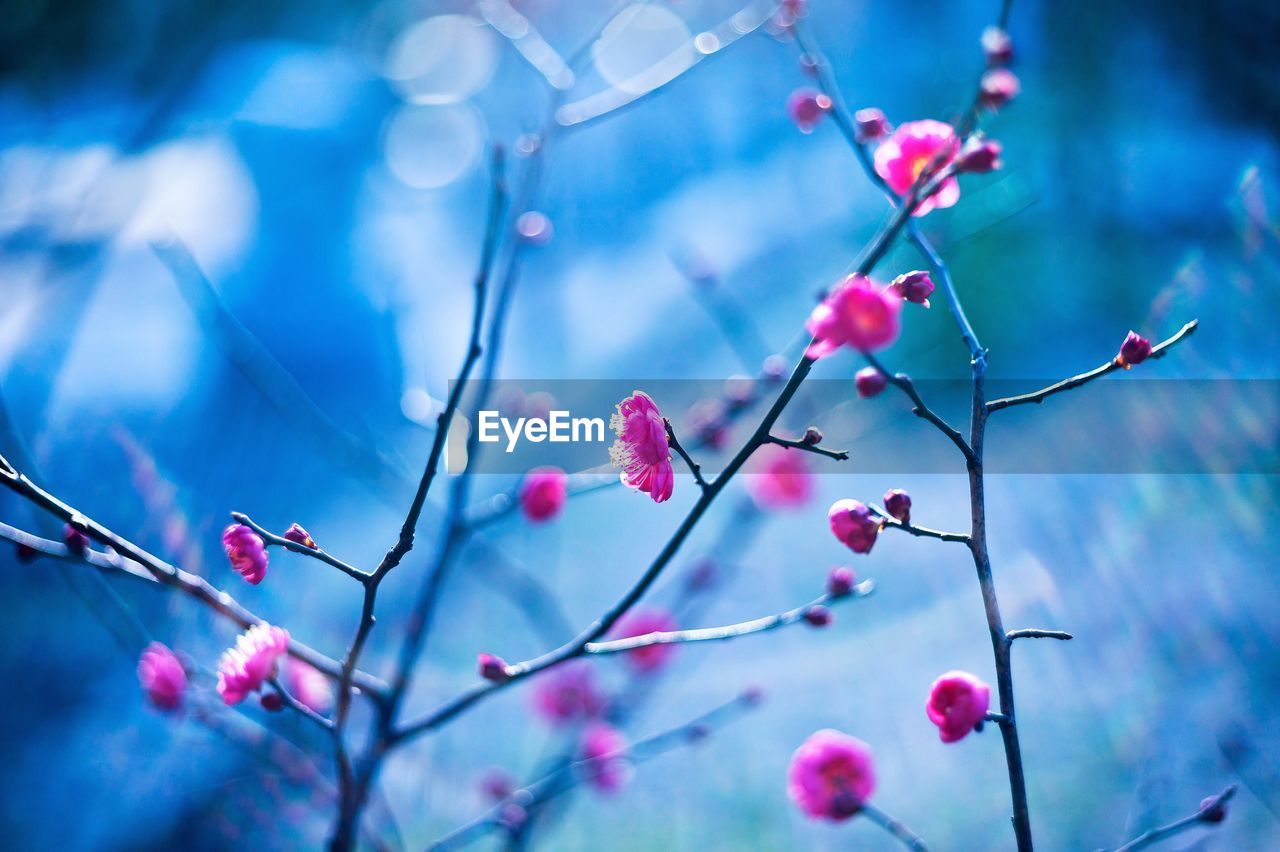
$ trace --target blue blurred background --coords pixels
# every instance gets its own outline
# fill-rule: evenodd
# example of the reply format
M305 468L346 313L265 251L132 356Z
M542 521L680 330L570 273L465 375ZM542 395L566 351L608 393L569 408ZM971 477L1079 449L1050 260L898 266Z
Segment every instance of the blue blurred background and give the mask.
M359 616L350 581L316 563L276 555L268 582L248 588L223 560L217 534L234 508L275 529L299 520L328 550L370 566L391 543L464 348L488 190L487 144L507 145L512 175L527 167L516 140L544 121L548 86L468 2L2 2L0 17L0 450L77 508L211 581L309 644L340 656ZM1280 159L1280 8L1271 2L1015 3L1011 24L1024 95L988 124L1005 149L1005 170L966 182L962 202L923 221L949 262L998 378L1053 380L1103 362L1131 327L1157 339L1198 316L1201 330L1143 377L1279 379L1280 248L1273 216ZM1033 819L1043 849L1095 849L1186 813L1229 782L1242 785L1228 822L1206 839L1187 834L1180 848L1273 849L1280 845L1280 638L1275 475L996 476L987 484L993 559L1007 624L1072 630L1075 642L1020 644L1014 662ZM508 379L709 379L756 371L764 356L792 345L816 293L846 271L887 210L830 123L805 136L786 117L787 94L806 82L793 41L757 31L712 56L638 105L559 137L534 207L549 216L555 238L527 252L498 371ZM788 755L815 729L835 726L872 744L880 767L876 801L943 849L1011 848L1003 752L991 732L944 747L922 713L929 682L953 667L995 679L980 598L966 552L930 541L889 535L855 567L880 582L876 596L841 609L828 631L795 629L722 646L684 648L628 734L658 732L759 683L766 703L699 746L646 763L620 796L575 795L534 837L552 849L892 849L891 838L859 819L836 827L808 823L784 796ZM145 708L132 670L146 638L163 640L209 668L235 632L186 598L45 561L24 565L0 555L3 600L0 834L13 849L288 848L320 844L331 811L258 749L230 747L264 723L305 744L313 731L251 708L220 734L195 716L169 720ZM824 530L830 501L909 488L919 523L963 530L969 513L964 475L858 474L848 473L819 476L809 507L768 517L734 510L740 487L702 524L652 601L677 595L682 570L726 537L740 545L699 624L723 624L810 600L846 553ZM853 107L881 106L893 121L953 116L968 102L981 62L977 36L998 12L993 1L813 0L809 22ZM629 586L694 500L685 477L662 506L615 489L575 499L555 525L533 528L515 518L487 530L485 540L558 594L570 625L583 625ZM514 688L388 763L372 823L393 812L406 848L417 848L485 807L477 781L494 764L525 778L557 743ZM409 706L426 710L470 683L478 650L522 660L564 639L513 606L489 546L475 546L455 570ZM652 1L598 45L570 100L610 88L736 12L733 0ZM967 356L945 310L912 311L888 362L923 378L964 377ZM387 584L366 667L383 674L432 548L430 535ZM606 3L524 0L516 6L564 54L607 15ZM1277 423L1228 405L1206 417L1206 454L1226 435L1275 449ZM178 282L150 246L177 236L193 251L213 291ZM988 440L1015 434L1021 418L1073 416L1067 402L997 417ZM0 520L56 537L57 527L5 494ZM708 285L755 326L724 329L706 309ZM846 354L821 363L817 376L847 379L858 365ZM880 267L889 275L922 265L904 243ZM695 255L716 281L692 284L674 259ZM1144 425L1080 421L1103 442ZM227 314L260 342L255 374ZM510 488L512 476L480 478L478 498ZM898 428L941 440L901 408ZM437 527L442 489L435 491L426 529ZM622 663L604 660L600 675L618 681Z

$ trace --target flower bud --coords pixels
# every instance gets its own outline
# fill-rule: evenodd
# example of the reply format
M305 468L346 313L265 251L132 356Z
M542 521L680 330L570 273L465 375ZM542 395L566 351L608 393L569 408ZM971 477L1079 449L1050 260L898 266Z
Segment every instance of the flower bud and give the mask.
M883 499L885 508L888 514L904 524L910 524L910 512L912 501L907 491L900 489L891 489L885 493Z
M857 394L860 398L871 398L880 394L887 387L887 378L881 371L873 367L867 367L858 371L855 376L855 387Z
M830 571L827 581L827 593L834 599L850 595L856 582L856 575L852 568L846 567L836 567Z
M926 713L931 722L938 726L941 742L950 743L962 739L984 720L990 704L990 687L973 675L963 671L950 671L939 677L932 685L926 706Z
M1005 68L994 68L984 73L980 81L980 101L989 108L994 109L1001 107L1016 97L1021 91L1020 81L1014 73Z
M284 708L284 700L278 692L272 691L264 693L260 698L259 702L262 707L268 711L273 713L282 711Z
M829 510L829 524L833 534L855 553L868 553L872 549L883 522L864 504L858 501L846 498L835 502Z
M504 800L511 796L516 788L515 779L504 769L496 767L487 772L481 779L481 789L485 796L495 802Z
M1224 821L1227 815L1227 804L1223 801L1217 801L1219 796L1211 796L1201 800L1199 818L1203 822L1216 824Z
M855 128L855 138L861 144L878 141L892 132L892 127L883 111L877 108L866 108L857 111L854 116Z
M791 119L803 133L811 133L818 122L826 112L832 109L832 101L827 95L817 90L809 88L802 88L793 92L788 99L787 110Z
M1152 347L1149 340L1131 330L1126 337L1114 362L1127 370L1134 365L1142 363L1151 355Z
M70 552L74 555L82 556L89 549L89 539L83 532L70 524L65 524L63 532L63 540Z
M484 679L495 683L503 683L509 680L509 676L507 672L507 665L502 658L488 653L480 653L477 658L479 675Z
M296 543L302 546L312 549L317 549L317 545L305 529L295 522L283 533L283 538Z
M998 141L983 139L975 137L966 144L954 163L954 170L959 173L987 173L1002 168L1003 164L1001 159L1002 147Z
M810 625L816 627L827 627L833 620L833 616L831 612L827 607L820 605L814 605L806 609L803 615L804 620Z
M1013 59L1013 46L1012 41L1008 33L998 26L988 26L981 35L981 45L989 65L994 67L1007 64Z
M24 564L30 564L40 557L40 552L35 548L26 544L18 544L16 548L16 558L19 563Z
M806 428L804 435L800 438L802 443L809 446L814 446L820 444L824 437L823 433L815 426L810 426Z
M927 271L915 270L899 276L889 285L906 301L919 304L926 308L930 307L928 297L934 292L935 286Z

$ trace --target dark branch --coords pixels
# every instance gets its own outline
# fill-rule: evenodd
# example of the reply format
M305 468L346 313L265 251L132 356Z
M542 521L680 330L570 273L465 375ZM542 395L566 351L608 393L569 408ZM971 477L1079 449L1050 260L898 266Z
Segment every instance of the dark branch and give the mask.
M874 504L867 504L869 508L883 520L886 527L897 529L917 537L933 538L949 542L956 542L968 544L971 540L969 535L960 533L942 531L918 526L898 520L890 515L882 508Z
M1198 824L1213 824L1221 819L1218 816L1226 802L1232 798L1236 791L1235 785L1231 785L1217 795L1205 801L1197 811L1183 818L1163 826L1148 831L1117 848L1114 852L1133 852L1147 847L1178 834Z
M1030 638L1048 638L1066 641L1074 638L1071 633L1064 631L1037 629L1029 629L1023 629L1011 630L1006 635L1006 640L1010 643L1017 639Z
M771 444L817 454L839 461L848 460L849 456L848 451L828 449L816 444L811 444L798 440L785 439L769 434L767 441Z
M245 514L233 511L230 516L239 523L249 527L268 544L285 548L295 553L311 557L325 563L362 582L366 582L373 576L360 570L318 548L311 548L270 532L255 522Z
M696 463L680 443L675 435L670 419L664 418L664 422L669 445L681 457L688 467L695 481L704 492L709 487L701 472L700 465Z

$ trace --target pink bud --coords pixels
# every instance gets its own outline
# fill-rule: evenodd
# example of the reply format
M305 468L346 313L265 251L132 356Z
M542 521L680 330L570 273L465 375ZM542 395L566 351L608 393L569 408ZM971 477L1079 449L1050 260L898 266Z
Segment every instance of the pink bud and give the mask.
M998 141L975 137L966 144L957 158L954 165L955 171L962 173L986 173L1002 168L1003 164L1001 159L1002 147Z
M1117 364L1127 370L1134 365L1142 363L1151 355L1152 347L1149 340L1131 330L1126 337L1115 360Z
M900 275L889 285L906 301L921 305L926 308L930 307L928 297L934 292L935 286L927 271L916 270Z
M805 432L801 439L802 443L809 446L815 446L821 443L824 437L823 433L816 426L808 426Z
M900 489L891 489L885 493L883 499L886 510L890 516L905 524L910 524L910 512L912 501L907 491Z
M810 625L816 627L824 627L829 625L833 620L833 615L829 609L822 605L814 605L806 609L803 615L804 620Z
M964 737L985 719L990 704L990 687L974 676L963 671L950 671L938 678L931 687L926 706L926 713L931 722L938 726L942 742L947 743L958 741Z
M484 679L495 683L503 683L509 680L506 663L502 658L488 653L480 653L477 658L479 675Z
M846 567L836 567L830 571L827 581L827 593L833 598L839 598L851 594L856 581L856 575L852 568Z
M867 553L871 551L883 523L866 505L858 501L846 498L835 502L829 509L829 522L832 533L843 543L856 553Z
M993 68L984 73L980 81L980 99L985 106L993 109L998 108L1009 102L1019 94L1021 90L1020 81L1014 73L1005 68Z
M1013 46L1012 41L1008 33L998 26L989 26L983 32L981 38L981 44L989 65L994 66L1005 65L1013 59Z
M273 691L262 694L259 699L260 705L269 712L281 712L284 708L284 701L282 697L278 692Z
M485 796L494 801L500 801L510 797L516 787L516 782L512 775L502 768L496 767L486 772L481 781L480 787Z
M883 111L877 108L866 108L857 111L854 115L855 129L855 139L862 144L877 141L892 133L892 127Z
M802 88L793 92L788 99L787 110L791 119L803 133L811 133L819 120L833 105L831 99L825 94L812 88Z
M1211 796L1201 800L1199 819L1204 822L1214 824L1223 822L1227 815L1227 807L1226 802L1219 801L1215 804L1218 796Z
M532 470L524 477L519 490L519 499L522 511L529 520L536 522L543 522L551 519L558 515L567 499L568 478L564 471L557 467L540 467Z
M263 540L248 526L241 524L230 524L222 533L222 543L227 556L234 570L243 576L246 581L253 585L260 583L267 573L268 558Z
M861 804L871 796L876 786L874 762L870 748L861 740L834 730L826 729L812 734L793 755L788 772L788 794L798 807L811 818L838 821L847 819L861 809Z
M616 629L615 634L619 639L678 630L678 624L669 612L659 609L633 611L622 619ZM647 674L657 670L667 663L676 650L676 644L658 643L637 648L626 652L627 660L634 670L641 674Z
M63 540L71 554L82 555L88 550L90 542L87 536L81 531L70 524L65 524L63 532Z
M867 367L858 371L855 375L855 389L860 398L871 398L880 394L887 387L887 378L879 369L872 367Z
M317 545L306 530L295 522L283 533L283 538L296 543L302 546L312 549L317 549Z
M174 711L180 707L187 688L188 680L185 670L179 658L167 646L154 641L143 652L139 660L137 671L140 684L153 706L163 711Z
M593 722L587 726L582 738L580 754L581 760L588 762L586 769L586 780L599 791L607 794L616 792L624 786L629 776L628 767L625 761L626 741L616 729L602 722Z
M18 544L16 548L16 558L19 563L25 564L29 564L38 559L41 554L39 551L27 544Z
M521 240L528 244L540 246L548 244L554 235L552 223L546 215L539 211L527 211L518 217L515 224L516 231Z

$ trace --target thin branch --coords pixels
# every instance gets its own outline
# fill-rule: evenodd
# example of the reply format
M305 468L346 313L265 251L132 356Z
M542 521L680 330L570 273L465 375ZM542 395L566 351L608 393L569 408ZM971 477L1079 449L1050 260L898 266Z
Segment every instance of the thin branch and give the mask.
M938 539L943 541L969 544L971 539L968 534L949 532L922 527L901 521L888 514L884 509L874 504L868 504L868 508L881 518L886 527L900 530L914 536Z
M986 410L992 412L1018 405L1031 403L1038 404L1049 396L1076 388L1123 368L1118 359L1114 359L1096 368L1077 375L1031 393L995 400L987 403ZM1170 348L1192 334L1198 326L1198 320L1192 320L1184 325L1176 334L1152 347L1150 358L1162 358Z
M477 7L484 18L494 29L507 39L526 61L555 89L567 90L575 84L576 76L565 61L530 22L506 0L478 0Z
M848 452L843 450L831 450L816 444L811 444L798 440L785 439L769 434L767 441L771 444L817 454L839 461L848 460L849 456Z
M874 354L865 351L863 354L868 363L884 376L886 380L907 395L913 404L912 413L932 424L949 439L962 453L968 462L974 462L974 452L959 431L954 428L926 405L917 391L911 378L903 373L891 374Z
M1065 641L1070 640L1074 638L1073 634L1065 631L1026 628L1008 631L1006 634L1006 640L1010 643L1017 639L1030 638L1048 638Z
M334 725L331 720L318 713L292 695L283 685L277 677L271 677L269 682L286 706L298 713L324 730L331 733L334 731Z
M588 643L584 652L591 655L603 655L625 652L656 645L682 644L709 641L725 641L753 634L766 632L803 621L808 613L816 607L833 605L844 599L855 599L868 596L875 590L874 580L866 580L857 584L849 595L835 596L825 594L807 604L784 612L726 626L672 631L658 631L646 634L613 640Z
M920 836L898 820L876 807L867 802L862 802L860 808L860 813L866 816L872 822L884 829L905 846L915 852L928 852L928 847Z
M281 547L302 555L311 557L325 563L362 582L366 582L373 576L335 557L318 547L312 548L270 532L241 512L232 512L231 517L239 523L249 527L268 544Z
M664 417L664 422L669 445L685 462L698 486L704 491L709 487L701 472L700 465L695 462L689 454L679 442L669 419Z
M1236 791L1236 785L1231 785L1217 795L1206 800L1197 811L1183 818L1163 826L1148 831L1117 848L1114 852L1133 852L1147 847L1178 834L1198 824L1215 824L1215 818L1227 801L1233 797Z

